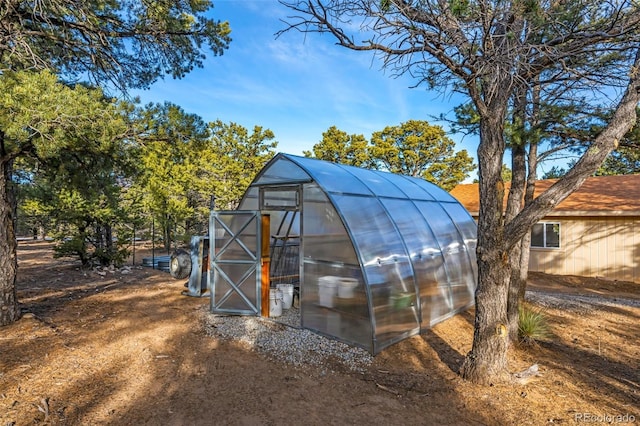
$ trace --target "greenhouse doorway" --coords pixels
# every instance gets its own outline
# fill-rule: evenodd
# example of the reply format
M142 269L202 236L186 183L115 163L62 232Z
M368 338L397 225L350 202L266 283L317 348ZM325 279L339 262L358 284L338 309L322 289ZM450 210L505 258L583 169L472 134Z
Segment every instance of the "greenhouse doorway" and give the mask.
M279 318L290 325L300 326L299 314L300 304L300 287L301 265L300 259L301 239L301 203L302 185L270 185L261 187L259 193L259 206L261 214L269 216L269 259L270 263L269 272L269 287L271 291L281 291L281 293L276 293L276 297L282 297L282 313L277 309L269 315L275 319Z
M211 297L211 311L218 314L258 315L274 318L287 315L286 322L299 327L300 289L301 265L300 260L301 236L301 185L274 185L260 187L258 210L212 211L210 219L210 236L214 237L209 245ZM273 310L274 295L280 298L274 303L285 312Z
M300 248L300 198L301 188L297 186L276 186L261 188L260 195L261 214L269 214L271 223L270 236L270 281L272 285L285 284L293 284L299 287L300 275L300 264L299 260Z

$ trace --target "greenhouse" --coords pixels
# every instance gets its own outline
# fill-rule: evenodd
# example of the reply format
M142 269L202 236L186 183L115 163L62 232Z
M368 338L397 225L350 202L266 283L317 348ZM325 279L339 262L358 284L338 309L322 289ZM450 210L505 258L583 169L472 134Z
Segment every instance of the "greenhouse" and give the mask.
M207 280L210 284L211 309L213 313L270 316L273 312L274 289L285 284L292 289L301 327L367 350L374 354L393 344L427 329L473 304L477 273L475 257L476 225L469 213L447 192L426 180L279 153L261 170L246 192L236 211L211 211L210 235L216 235L210 244Z

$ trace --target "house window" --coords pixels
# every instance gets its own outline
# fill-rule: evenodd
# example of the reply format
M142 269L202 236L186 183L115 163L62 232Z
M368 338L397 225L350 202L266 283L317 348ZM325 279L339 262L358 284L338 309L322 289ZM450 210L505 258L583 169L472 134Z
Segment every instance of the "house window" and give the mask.
M553 223L541 222L533 225L531 233L531 247L542 248L560 248L560 223Z

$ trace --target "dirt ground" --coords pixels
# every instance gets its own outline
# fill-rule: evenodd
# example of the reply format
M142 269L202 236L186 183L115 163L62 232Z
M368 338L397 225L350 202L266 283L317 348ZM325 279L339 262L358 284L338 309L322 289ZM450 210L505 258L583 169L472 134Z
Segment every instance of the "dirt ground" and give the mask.
M461 379L457 371L472 342L473 311L453 317L424 334L396 344L375 357L373 364L363 373L353 373L339 365L294 367L268 358L240 343L208 337L203 328L201 315L206 314L208 299L182 296L183 282L172 279L167 273L140 266L140 251L130 273L83 271L74 260L53 260L49 242L20 242L18 292L24 317L14 325L0 328L0 425L61 424L78 425L269 425L292 424L319 425L456 425L614 423L640 423L640 316L638 284L583 278L532 274L530 285L534 295L561 295L567 302L578 296L585 303L546 307L555 337L536 346L514 347L510 352L510 369L516 372L538 363L541 375L523 385L476 386ZM591 305L588 298L606 302Z

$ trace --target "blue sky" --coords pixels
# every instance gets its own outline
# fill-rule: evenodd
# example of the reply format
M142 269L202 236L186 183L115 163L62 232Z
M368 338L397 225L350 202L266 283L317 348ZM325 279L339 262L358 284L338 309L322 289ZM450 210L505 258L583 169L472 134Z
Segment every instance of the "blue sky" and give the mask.
M233 122L241 125L251 131L255 125L272 130L278 143L277 151L300 155L322 139L322 133L332 126L351 134L362 134L369 140L372 132L413 119L424 120L447 128L446 123L439 123L432 117L450 113L453 107L465 101L460 97L450 98L440 93L427 91L425 87L409 88L416 82L407 76L395 78L383 70L371 52L356 52L335 45L334 39L326 35L289 32L277 39L274 33L286 27L282 20L293 12L273 0L214 0L213 18L230 22L233 40L224 55L217 57L209 56L203 69L196 69L181 80L166 79L155 84L148 90L133 93L140 96L143 103L169 101L182 107L186 112L197 114L208 122L218 119L226 123ZM459 135L449 135L457 144L457 149L466 149L475 159L477 140Z

